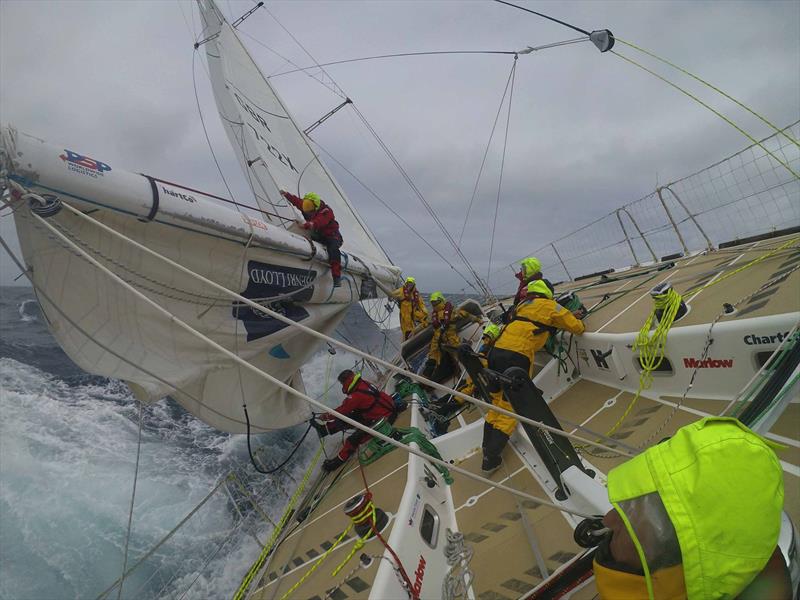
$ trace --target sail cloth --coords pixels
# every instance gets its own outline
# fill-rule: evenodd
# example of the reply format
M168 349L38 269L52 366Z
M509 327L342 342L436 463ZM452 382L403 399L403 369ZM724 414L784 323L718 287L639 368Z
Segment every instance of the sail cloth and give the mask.
M199 0L198 4L204 27L205 47L212 87L222 122L243 170L252 183L259 205L269 218L288 227L292 224L285 220L300 217L299 213L279 195L282 188L300 196L314 191L333 209L344 236L344 251L378 263L391 264L390 260L312 148L308 139L298 126L273 88L263 75L213 0Z
M126 381L140 401L156 401L169 394L200 419L216 428L235 433L247 431L241 401L246 399L253 432L300 424L310 416L307 405L251 371L242 368L109 278L69 248L38 223L24 206L14 214L24 259L31 268L41 307L56 340L75 363L88 372ZM48 220L105 266L192 327L259 368L303 390L299 369L317 349L316 341L269 317L256 315L225 296L78 217L64 210ZM251 286L258 295L300 288L310 276L308 262L292 265L260 247L243 251L242 245L155 222L147 223L102 209L91 216L154 250L233 290L239 286L243 262L249 269ZM292 318L329 334L336 328L349 305L319 302L318 296L328 293L312 288L306 291L311 302L272 305Z

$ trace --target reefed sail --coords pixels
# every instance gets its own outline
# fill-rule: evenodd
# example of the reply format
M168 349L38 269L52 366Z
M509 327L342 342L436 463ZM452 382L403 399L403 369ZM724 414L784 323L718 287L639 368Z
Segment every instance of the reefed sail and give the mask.
M209 425L231 432L247 431L242 404L247 403L252 429L258 431L295 425L310 416L305 403L201 341L90 262L81 251L196 330L281 381L303 390L300 369L320 347L318 339L237 301L67 210L55 211L46 218L66 239L49 230L27 203L23 192L53 196L91 214L91 218L206 278L320 332L332 334L352 302L373 299L396 284L399 274L316 156L308 142L212 2L200 2L207 35L219 34L208 43L211 78L223 122L263 212L257 216L219 205L219 199L192 188L125 171L75 151L53 146L10 129L2 131L4 170L17 186L15 220L26 267L54 336L70 357L86 371L126 381L142 401L154 401L168 394ZM281 188L300 194L314 190L334 209L343 234L343 287L333 288L324 248L309 241L293 224L299 213L278 195Z

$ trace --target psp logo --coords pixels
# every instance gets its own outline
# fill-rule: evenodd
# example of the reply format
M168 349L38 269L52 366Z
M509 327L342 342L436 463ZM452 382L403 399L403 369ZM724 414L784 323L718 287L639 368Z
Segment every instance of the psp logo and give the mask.
M102 162L66 149L63 154L58 157L66 163L69 170L78 173L96 178L103 175L106 172L112 170L110 166Z

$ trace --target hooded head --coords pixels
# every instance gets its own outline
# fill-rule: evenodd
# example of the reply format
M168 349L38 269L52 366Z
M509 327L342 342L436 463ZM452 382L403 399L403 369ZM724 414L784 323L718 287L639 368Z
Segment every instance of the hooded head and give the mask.
M670 585L681 584L689 598L736 598L764 568L777 546L784 497L782 468L772 448L778 446L756 435L736 419L708 417L682 428L671 438L651 448L610 471L608 475L608 498L615 510L605 516L604 522L613 530L610 542L611 568L601 563L595 572L601 597L618 597L624 590L618 584L635 585L646 595L660 597L664 592L654 593L665 581Z
M541 272L541 263L537 258L533 257L529 257L522 260L520 264L522 273L524 278L529 278Z
M303 198L303 212L312 212L319 209L321 204L321 200L320 196L312 192L308 192Z
M415 287L415 278L410 276L405 279L405 284L408 288L412 288Z
M527 286L527 295L536 295L545 297L549 299L553 299L553 293L547 285L543 280L537 280L530 282Z
M429 299L432 305L435 305L441 302L445 302L445 299L443 295L440 291L436 291L431 294Z
M361 373L346 369L339 374L337 378L342 385L342 391L346 394L350 393L361 378Z

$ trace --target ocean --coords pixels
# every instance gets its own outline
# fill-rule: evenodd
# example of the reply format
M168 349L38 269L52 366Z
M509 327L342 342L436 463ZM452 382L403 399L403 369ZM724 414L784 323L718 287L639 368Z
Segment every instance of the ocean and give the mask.
M30 287L0 287L0 600L51 600L96 598L121 575L138 440L138 405L123 382L84 373L62 352L48 331ZM317 438L310 434L286 468L273 476L259 475L249 461L245 435L230 435L208 427L168 398L144 408L140 463L127 560L129 569L201 502L222 478L234 472L269 518L277 522L318 446ZM234 483L212 496L173 537L146 559L124 582L122 597L137 600L154 598L195 599L231 597L273 528ZM353 367L356 357L339 350L334 356L324 348L302 369L308 392L335 407L343 397L334 377L341 369ZM341 337L361 348L391 356L398 339L395 334L388 342L357 304L349 312L339 330ZM300 426L252 437L254 446L263 447L265 468L283 461L307 427ZM117 588L108 597L117 598Z

